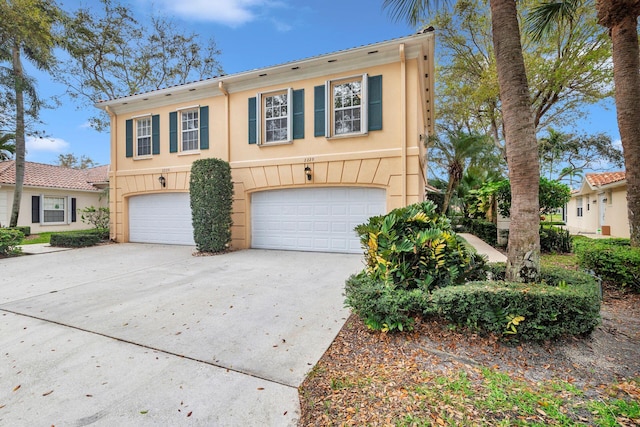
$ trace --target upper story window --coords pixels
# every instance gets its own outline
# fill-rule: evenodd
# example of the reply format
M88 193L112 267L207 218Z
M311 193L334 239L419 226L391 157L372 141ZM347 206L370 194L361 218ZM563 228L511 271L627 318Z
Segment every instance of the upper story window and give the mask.
M362 78L350 81L335 83L332 84L333 109L333 135L340 135L356 133L362 133L363 126L362 103L364 94L363 89Z
M136 120L136 154L138 157L147 156L151 155L151 135L152 123L151 116L142 118Z
M304 89L296 90L289 88L271 92L258 93L256 97L248 98L248 124L249 144L267 145L272 144L288 143L296 139L304 139Z
M194 106L180 109L169 113L169 151L172 153L181 152L198 154L199 150L204 150L209 148L209 132L208 128L209 118L209 106Z
M160 153L160 115L145 114L140 116L135 116L125 121L125 154L127 158L131 157L144 159Z
M199 112L197 109L180 111L181 123L181 151L190 151L199 149Z
M290 140L289 123L289 101L290 97L288 91L274 94L264 95L262 104L264 113L264 143L285 142Z
M382 130L382 75L370 76L365 74L361 75L328 81L323 85L314 87L314 136L334 137L355 136L363 135L370 131Z

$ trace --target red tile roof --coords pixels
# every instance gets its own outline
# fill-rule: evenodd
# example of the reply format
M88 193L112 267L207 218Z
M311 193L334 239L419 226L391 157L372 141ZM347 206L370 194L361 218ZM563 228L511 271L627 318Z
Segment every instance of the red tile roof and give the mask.
M57 188L90 191L102 191L92 184L107 182L109 166L108 165L85 169L74 169L57 166L31 162L25 162L24 186L37 187ZM0 162L0 184L15 184L15 160Z
M625 171L619 171L617 172L593 173L589 173L585 175L587 182L593 187L597 187L606 185L625 180Z

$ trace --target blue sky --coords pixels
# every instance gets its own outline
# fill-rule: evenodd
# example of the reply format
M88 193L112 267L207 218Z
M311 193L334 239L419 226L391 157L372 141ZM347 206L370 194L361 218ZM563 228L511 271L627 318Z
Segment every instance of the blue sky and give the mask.
M154 10L171 17L178 26L184 26L187 31L202 34L204 38L213 37L222 53L219 60L226 74L236 73L409 35L416 30L405 23L395 23L382 8L382 0L134 0L129 2L137 18L142 20ZM56 164L59 154L72 153L79 157L84 154L99 164L109 164L109 136L107 132L99 133L88 127L87 120L94 112L78 108L78 104L63 95L62 106L51 110L43 110L41 114L47 138L29 138L27 142L27 161ZM613 101L608 101L604 105L591 108L591 115L573 130L589 133L604 132L610 135L614 141L619 141ZM41 97L64 94L65 88L53 82L44 75L37 73L38 87ZM97 2L89 0L59 0L66 10L73 11L79 6L90 7Z

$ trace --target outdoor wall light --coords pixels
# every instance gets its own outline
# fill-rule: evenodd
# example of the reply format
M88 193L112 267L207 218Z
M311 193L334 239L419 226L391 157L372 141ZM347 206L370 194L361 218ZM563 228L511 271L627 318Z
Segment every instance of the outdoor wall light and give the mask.
M161 175L158 179L159 182L163 188L166 187L166 179L161 173Z
M311 166L306 165L304 169L308 182L312 180L312 171L310 167Z

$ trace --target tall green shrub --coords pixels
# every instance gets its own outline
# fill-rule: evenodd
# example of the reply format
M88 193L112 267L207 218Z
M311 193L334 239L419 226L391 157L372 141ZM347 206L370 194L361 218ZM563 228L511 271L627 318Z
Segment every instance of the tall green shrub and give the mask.
M197 160L192 164L190 182L190 199L195 242L198 250L205 252L220 252L227 249L231 240L233 186L230 167L228 163L219 159L210 158Z

